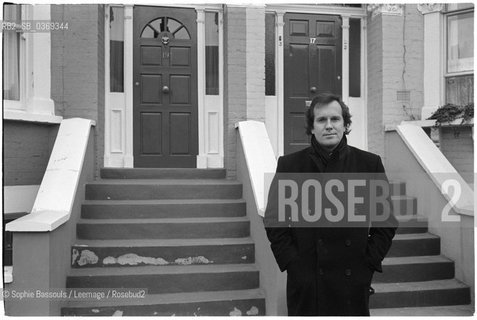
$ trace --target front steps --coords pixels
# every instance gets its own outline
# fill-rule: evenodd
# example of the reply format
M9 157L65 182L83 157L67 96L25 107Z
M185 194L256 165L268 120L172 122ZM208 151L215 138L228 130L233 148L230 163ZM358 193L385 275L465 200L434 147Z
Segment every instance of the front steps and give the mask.
M371 310L371 316L414 316L414 317L421 316L448 316L446 317L455 316L472 316L474 313L473 307L470 305L457 305L455 306L447 306L421 307L411 308L407 307L399 308L375 309Z
M470 287L454 278L454 262L440 254L440 238L428 232L426 218L417 214L417 199L406 195L405 183L393 182L391 185L393 205L397 207L396 214L400 223L390 251L383 262L383 273L375 273L372 286L375 290L374 294L370 296L371 315L381 316L456 315L472 315L474 307L470 305Z
M83 204L81 218L77 225L77 242L72 248L72 271L67 278L67 288L82 291L125 289L130 288L134 292L144 289L146 293L143 298L113 299L103 299L99 301L70 300L62 309L62 315L95 316L117 315L130 316L190 316L199 315L216 316L245 315L256 316L265 315L265 298L259 283L259 272L255 264L254 244L250 236L250 223L246 216L246 204L242 197L242 185L235 181L225 180L225 170L177 169L101 169L101 180L86 185L86 200Z
M62 315L102 316L111 315L136 316L194 316L265 315L265 297L259 285L259 271L255 264L255 247L250 235L250 223L246 216L246 202L242 199L241 184L225 180L225 170L130 169L102 169L102 180L87 185L87 198L82 207L82 214L77 226L77 242L72 248L72 270L67 279L67 287L82 290L125 288L146 289L147 293L143 299L104 299L100 301L69 301L62 309ZM429 233L426 219L417 213L417 199L405 195L405 184L393 183L393 205L399 207L398 218L400 224L391 249L383 264L384 274L375 273L372 285L376 292L370 298L371 315L471 315L474 309L470 304L470 288L454 278L454 262L440 254L440 238Z

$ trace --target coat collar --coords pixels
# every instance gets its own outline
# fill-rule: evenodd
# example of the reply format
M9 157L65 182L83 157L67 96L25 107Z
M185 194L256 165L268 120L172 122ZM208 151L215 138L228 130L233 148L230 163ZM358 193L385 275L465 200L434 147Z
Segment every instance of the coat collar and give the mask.
M320 172L324 172L328 166L333 166L337 162L341 162L349 151L349 147L347 143L346 135L342 135L344 136L336 148L332 152L328 154L326 150L320 146L316 140L313 134L310 139L312 140L311 145L308 149L308 153L311 158L318 168Z

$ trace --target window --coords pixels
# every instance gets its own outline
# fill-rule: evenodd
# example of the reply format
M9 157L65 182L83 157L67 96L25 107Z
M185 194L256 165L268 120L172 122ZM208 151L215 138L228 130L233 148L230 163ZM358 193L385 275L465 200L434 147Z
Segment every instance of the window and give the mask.
M20 65L22 33L15 27L9 27L4 29L3 44L4 59L3 62L3 94L5 100L21 101L20 89L21 85L20 81L21 79ZM21 5L4 5L4 18L5 23L20 25L21 21Z
M474 17L473 4L463 4L453 3L446 6L447 12L445 17L446 21L446 67L445 65L446 77L445 81L446 87L446 103L451 103L460 105L464 105L473 102L473 88L474 38Z
M350 19L349 40L349 97L360 97L361 95L361 34L361 19Z
M186 39L186 40L190 39L189 33L184 25L178 21L172 18L166 17L161 17L150 22L143 30L141 34L141 38L158 38L160 33L166 32L170 33L176 39Z
M447 73L451 73L471 71L473 70L473 53L474 41L473 32L474 28L473 24L474 14L473 12L467 12L463 13L455 14L447 16Z
M116 7L112 6L110 9L110 92L124 92L124 7Z
M276 18L274 13L266 13L265 20L265 27L266 31L265 36L265 94L268 96L275 96L275 42L276 24L275 20Z
M206 95L219 95L219 35L218 16L218 12L205 12L205 25L206 63L205 69L206 73Z
M51 32L35 32L26 28L23 32L22 27L27 25L26 23L33 21L51 21L50 6L41 4L33 5L23 5L5 4L3 7L4 11L2 28L3 42L3 88L4 106L3 113L4 119L24 121L36 121L48 123L59 123L61 117L55 116L55 106L51 96Z

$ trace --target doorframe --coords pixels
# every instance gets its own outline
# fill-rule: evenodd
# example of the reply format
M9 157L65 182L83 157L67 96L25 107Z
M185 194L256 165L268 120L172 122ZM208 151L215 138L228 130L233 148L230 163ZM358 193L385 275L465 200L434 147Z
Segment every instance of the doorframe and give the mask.
M276 84L277 92L276 96L277 102L277 123L276 125L278 137L278 156L284 155L284 48L284 15L287 13L298 13L328 15L339 15L343 19L342 30L342 91L343 101L349 106L350 102L349 91L349 48L348 44L349 38L349 18L357 18L361 19L361 98L355 100L361 100L360 106L363 110L361 115L362 121L363 132L361 136L362 143L359 147L367 149L367 87L366 83L367 75L367 50L366 24L367 14L366 8L337 7L317 5L275 5L266 5L266 12L276 12L276 33L277 37L276 52Z
M134 167L133 144L133 15L134 5L130 4L121 5L105 5L105 34L105 114L104 167L121 167L130 168ZM156 7L170 7L195 9L197 17L197 53L198 135L198 153L196 163L196 168L224 168L224 128L223 121L224 113L223 92L224 88L223 81L224 64L223 49L223 5L208 4L204 5L171 5L161 4ZM124 8L124 93L110 93L110 79L109 12L110 6L120 6ZM218 12L219 30L219 95L214 96L206 95L205 80L205 12Z

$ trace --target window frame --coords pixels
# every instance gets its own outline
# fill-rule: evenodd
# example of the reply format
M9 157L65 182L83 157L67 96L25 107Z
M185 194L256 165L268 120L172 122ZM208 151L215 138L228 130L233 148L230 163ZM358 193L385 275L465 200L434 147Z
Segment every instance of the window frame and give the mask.
M52 123L56 124L61 122L62 117L55 115L55 104L51 97L52 92L51 81L51 56L52 52L51 47L51 33L47 32L30 32L26 31L22 35L21 39L19 63L20 74L19 74L20 100L2 100L3 104L3 120L9 120L47 123ZM21 21L34 21L51 20L51 4L38 4L34 5L26 4L21 4Z
M448 28L449 26L448 21L449 17L454 16L470 13L474 13L474 17L475 19L474 7L455 10L451 10L447 11L447 5L444 12L444 39L443 43L444 49L444 57L443 61L444 65L444 80L450 77L460 76L467 75L474 75L474 69L470 70L454 72L448 72L448 43L449 39Z
M20 39L19 50L19 61L18 59L19 67L19 100L10 100L4 99L3 101L4 111L19 111L23 112L27 111L29 92L28 88L27 83L31 83L32 78L31 73L27 70L28 62L27 64L28 49L31 45L31 41L26 33L22 31L16 31L20 34L19 41ZM11 4L20 7L20 20L18 23L31 18L31 11L29 6L20 4Z

